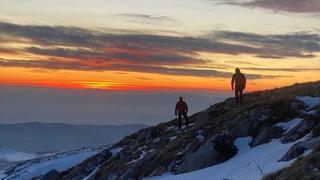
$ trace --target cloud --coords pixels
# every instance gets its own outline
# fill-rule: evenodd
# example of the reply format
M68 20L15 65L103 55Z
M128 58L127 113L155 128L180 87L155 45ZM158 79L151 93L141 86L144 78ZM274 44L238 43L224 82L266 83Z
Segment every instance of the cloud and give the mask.
M312 58L316 56L311 53L320 51L320 36L317 34L312 34L303 32L297 33L288 34L280 35L262 35L251 33L236 32L226 31L221 31L216 33L215 32L215 37L223 41L231 41L237 43L248 44L256 47L260 47L260 51L257 55L257 57L266 58L278 58L291 57L308 58Z
M0 54L4 53L5 54L14 54L19 53L17 51L13 49L5 48L0 47Z
M227 4L238 5L248 7L256 7L268 9L275 11L282 11L296 13L320 13L320 1L318 0L262 0L242 1L227 0Z
M176 20L170 17L166 16L156 16L144 14L132 13L127 13L123 14L119 14L115 16L127 19L127 21L133 21L143 23L157 23L172 22L176 22Z
M7 40L9 38L16 40L17 39L26 39L30 42L45 46L58 45L65 45L85 47L98 47L104 45L104 40L98 38L100 37L97 32L87 30L79 28L74 27L52 26L25 25L19 25L10 23L0 22L0 35L7 36Z
M193 55L175 53L171 52L154 52L150 50L149 51L140 49L140 53L139 50L127 49L121 48L123 49L117 49L97 50L95 51L83 49L51 48L43 48L31 47L26 49L27 52L39 55L52 56L56 57L71 58L79 60L86 60L88 61L93 60L96 62L104 63L109 62L115 62L120 61L124 63L131 63L142 64L149 63L147 64L168 65L174 65L193 64L197 64L206 63L206 60L191 56Z
M123 71L138 72L151 73L173 75L187 76L202 77L230 78L232 75L232 73L206 69L177 68L166 67L158 66L142 65L122 64L115 64L96 66L88 66L79 62L62 61L58 61L28 60L8 60L0 58L0 66L5 67L14 67L37 68L42 68L56 70L68 70L91 71ZM258 74L246 74L248 79L266 79L282 77L288 77L286 76L260 75Z
M60 69L75 70L98 71L104 71L108 70L121 71L148 72L162 74L195 76L200 77L230 77L229 73L223 72L223 68L208 66L210 61L201 56L202 52L225 54L231 55L246 54L253 56L264 58L282 58L295 57L308 59L309 58L316 57L315 54L320 52L320 35L304 32L287 34L266 35L251 33L224 31L217 31L201 36L175 36L148 34L130 33L121 33L117 34L108 32L101 32L74 27L52 26L20 25L8 23L0 22L0 37L6 37L4 43L16 42L23 42L25 48L20 48L19 53L26 53L43 57L44 60L11 60L1 59L0 66L11 66L34 68ZM251 79L264 78L272 78L275 76L248 75ZM15 49L5 48L1 48L0 52L5 52L16 53ZM30 47L25 47L27 43Z
M110 55L110 53L101 52L101 49L115 49L123 51L122 55L130 57L135 54L128 51L142 52L150 56L149 62L158 62L162 55L164 61L171 58L172 62L176 60L181 61L181 55L189 63L190 59L202 61L204 60L197 58L198 52L204 52L228 54L234 55L241 54L249 54L261 57L275 57L279 58L290 57L303 57L308 58L313 57L312 52L319 52L319 35L304 32L291 34L279 35L262 35L250 33L223 31L214 32L205 36L189 37L191 36L184 37L144 34L114 34L103 32L98 32L90 30L73 27L51 26L19 25L7 23L0 23L0 35L9 37L28 40L35 45L44 47L55 48L58 46L68 46L72 49L78 49L79 52L72 52L61 49L54 49L44 50L32 48L26 49L35 53L58 53L52 51L59 51L58 54L69 53L68 57L74 53L76 57L79 56L92 55L92 53L99 56ZM166 54L170 54L169 58Z
M272 71L287 72L298 72L313 71L320 71L320 68L240 68L243 69L248 70L263 71Z

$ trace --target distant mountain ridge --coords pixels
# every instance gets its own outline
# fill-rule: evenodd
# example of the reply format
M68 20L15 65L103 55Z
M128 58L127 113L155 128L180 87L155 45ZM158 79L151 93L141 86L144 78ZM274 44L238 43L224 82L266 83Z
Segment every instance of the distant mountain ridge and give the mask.
M45 152L62 151L84 147L96 146L112 144L119 140L125 136L147 126L138 124L120 125L76 125L60 123L49 123L29 122L31 123L7 124L0 124L0 145L1 147L14 149L23 152Z

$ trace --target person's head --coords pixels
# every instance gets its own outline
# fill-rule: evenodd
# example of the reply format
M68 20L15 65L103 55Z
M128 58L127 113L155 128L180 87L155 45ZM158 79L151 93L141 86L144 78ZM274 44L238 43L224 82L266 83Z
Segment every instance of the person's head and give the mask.
M183 101L183 97L181 95L179 98L179 101Z
M240 73L240 69L239 68L235 68L235 73Z

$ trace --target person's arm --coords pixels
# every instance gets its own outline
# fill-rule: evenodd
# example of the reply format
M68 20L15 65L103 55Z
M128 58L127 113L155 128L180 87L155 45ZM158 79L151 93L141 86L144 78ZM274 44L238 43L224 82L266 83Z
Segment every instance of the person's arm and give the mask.
M233 91L234 88L235 74L234 76L233 74L231 82L231 87Z
M177 115L178 104L177 102L175 109L175 115Z

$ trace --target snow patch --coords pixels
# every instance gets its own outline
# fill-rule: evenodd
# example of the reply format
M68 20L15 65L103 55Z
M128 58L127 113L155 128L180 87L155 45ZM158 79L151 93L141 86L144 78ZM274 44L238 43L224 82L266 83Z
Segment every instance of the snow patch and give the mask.
M299 96L295 98L298 99L298 100L303 102L305 105L306 107L307 105L307 110L313 109L315 106L320 105L320 97L303 96L302 96Z
M97 167L86 177L81 180L87 180L97 172L100 167L101 166Z
M172 141L178 137L176 136L172 136L174 137L170 137L169 140Z
M289 131L298 125L302 120L301 118L296 118L292 120L287 122L280 122L274 125L277 126L278 126L282 128L285 132L285 133Z
M195 179L208 180L216 179L218 180L222 179L245 180L257 180L268 174L288 166L292 164L294 160L286 162L277 162L296 142L286 144L282 144L280 140L274 140L267 144L263 144L254 148L250 148L249 144L253 138L250 137L243 138L238 138L235 143L239 150L237 154L231 159L223 163L199 170L188 173L178 175L174 175L166 174L162 176L150 178L152 179L175 180L191 180Z
M137 159L135 159L125 164L130 164L138 161L142 159L143 159L147 152L143 151L142 152L139 158Z
M108 150L113 154L111 155L115 155L123 150L123 148L121 147L117 147L119 148L115 148Z
M170 126L165 129L166 131L177 130L177 126Z
M201 142L206 138L202 135L200 134L199 134L195 137Z

